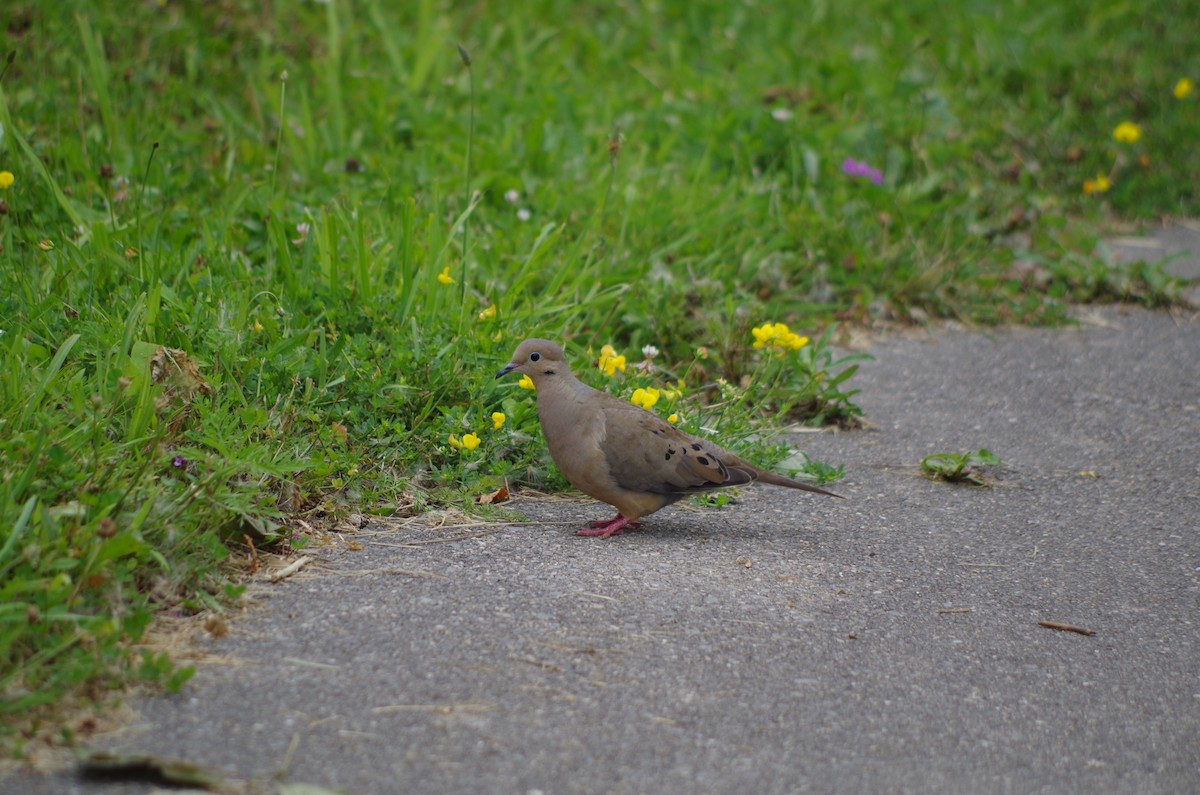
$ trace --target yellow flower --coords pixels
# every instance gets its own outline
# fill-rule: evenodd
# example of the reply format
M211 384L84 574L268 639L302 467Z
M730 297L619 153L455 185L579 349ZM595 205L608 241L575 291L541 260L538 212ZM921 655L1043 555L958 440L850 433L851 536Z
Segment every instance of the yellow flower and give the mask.
M1121 122L1114 130L1113 135L1118 142L1133 144L1137 142L1141 136L1141 129L1137 124L1129 121Z
M523 374L517 385L522 389L531 390L535 390L536 386L528 374Z
M452 447L459 450L465 449L469 451L473 450L478 447L481 441L479 437L473 433L467 433L461 439L454 434L449 434L448 441Z
M783 339L784 346L794 350L800 350L808 344L809 338L805 336L801 336L794 333L789 332Z
M658 402L660 395L660 391L655 388L651 387L646 389L640 388L635 390L630 399L632 403L646 409L649 409Z
M252 327L253 331L257 333L261 333L263 331L263 327L260 321L256 319Z
M598 362L598 366L607 376L613 376L617 369L624 373L626 369L626 357L622 355L618 356L614 348L610 345L605 344L602 348Z
M446 266L437 277L437 279L441 284L446 285L453 284L455 280L449 275L450 270L450 266Z
M497 307L493 304L481 311L480 311L478 316L480 320L491 320L497 317Z
M799 350L809 343L809 338L791 332L785 323L767 323L762 326L753 328L752 333L755 340L753 347L759 349L770 347L781 353L787 350Z
M8 171L0 171L0 190L7 190L15 181L14 175Z
M1083 182L1083 192L1088 195L1106 192L1111 186L1111 181L1107 176L1100 174L1094 179L1088 179Z
M679 415L676 413L672 413L667 417L667 421L672 424L677 424L680 419Z
M623 373L626 369L626 357L622 355L607 358L603 367L606 374L611 376L614 375L616 370L620 370Z
M1185 76L1177 82L1173 90L1174 96L1178 99L1183 99L1191 93L1194 87L1193 81ZM0 185L3 185L4 177L8 172L0 172ZM9 182L11 182L11 175L9 175Z
M504 424L507 416L501 412L492 412L491 417L493 423L494 430L500 430Z

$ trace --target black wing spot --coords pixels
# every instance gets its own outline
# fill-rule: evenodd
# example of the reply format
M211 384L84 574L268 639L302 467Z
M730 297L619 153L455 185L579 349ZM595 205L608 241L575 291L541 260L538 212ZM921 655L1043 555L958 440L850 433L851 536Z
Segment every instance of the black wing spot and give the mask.
M702 466L709 466L710 462L708 458L704 456L700 456L696 459Z
M693 450L698 452L702 450L702 446L701 445L697 443L693 443L691 446Z
M665 456L665 460L670 460L672 456L677 452L672 448L668 448Z

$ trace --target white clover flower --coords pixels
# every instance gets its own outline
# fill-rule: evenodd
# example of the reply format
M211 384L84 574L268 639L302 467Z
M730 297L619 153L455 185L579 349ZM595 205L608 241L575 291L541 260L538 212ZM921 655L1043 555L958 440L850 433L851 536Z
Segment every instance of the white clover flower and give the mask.
M311 230L310 224L301 222L296 225L296 230L299 236L291 241L295 245L300 245L305 242Z

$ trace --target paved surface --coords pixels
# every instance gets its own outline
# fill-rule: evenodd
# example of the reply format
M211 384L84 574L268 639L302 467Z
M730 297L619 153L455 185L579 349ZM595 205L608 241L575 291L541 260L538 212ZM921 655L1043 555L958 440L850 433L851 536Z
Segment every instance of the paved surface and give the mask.
M576 538L570 528L605 511L585 501L523 501L516 507L541 524L475 529L367 528L360 551L337 552L330 571L288 580L212 649L246 664L205 666L182 694L141 701L138 721L103 744L200 761L262 789L289 758L285 779L360 793L833 793L1176 793L1200 791L1200 320L1194 315L1087 309L1078 330L1012 330L990 336L954 331L878 341L855 383L876 430L797 437L811 455L847 466L841 501L755 486L724 510L666 508L637 531L609 541ZM988 489L932 483L916 474L923 454L988 447L1006 462ZM22 774L0 784L3 793L147 793L150 785L83 783L64 773L50 778ZM1091 637L1040 627L1044 618L1093 628ZM455 542L455 534L496 532Z

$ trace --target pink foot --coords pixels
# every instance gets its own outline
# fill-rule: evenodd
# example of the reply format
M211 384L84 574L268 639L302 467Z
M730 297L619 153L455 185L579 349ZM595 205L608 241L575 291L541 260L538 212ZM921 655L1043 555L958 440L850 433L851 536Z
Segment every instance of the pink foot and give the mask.
M621 534L625 526L638 527L639 523L625 518L618 514L614 519L607 522L601 521L594 521L589 523L589 527L577 531L577 535L589 537L595 537L606 539L612 536Z
M588 523L588 528L603 528L621 519L623 517L619 514L611 520L593 520ZM640 527L642 523L628 519L626 523L628 527Z

